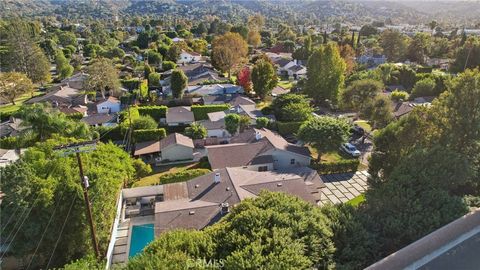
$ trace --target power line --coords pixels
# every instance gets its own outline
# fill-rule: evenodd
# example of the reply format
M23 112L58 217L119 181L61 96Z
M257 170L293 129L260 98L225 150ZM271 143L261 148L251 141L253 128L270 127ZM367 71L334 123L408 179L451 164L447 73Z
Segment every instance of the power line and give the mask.
M46 227L41 237L33 255L27 267L27 270L31 267L30 266L32 263L37 252L44 237L54 216L58 206L61 204L63 197L64 193L63 192L59 200L56 205L52 214L50 217Z
M22 227L24 223L28 218L31 212L31 211L35 205L35 204L39 197L40 193L40 191L35 200L32 204L26 216L21 223L19 227L13 236L13 237L8 244L5 250L5 251L9 251L8 250L16 237L18 233ZM3 259L3 258L7 252L4 252L0 258L0 260Z
M60 239L62 235L64 228L69 217L70 213L75 201L76 201L76 196L74 196L74 197L71 204L69 208L69 210L65 219L62 225L61 230L58 237L53 250L46 267L45 269L49 269L48 268L50 264L56 249L58 245Z

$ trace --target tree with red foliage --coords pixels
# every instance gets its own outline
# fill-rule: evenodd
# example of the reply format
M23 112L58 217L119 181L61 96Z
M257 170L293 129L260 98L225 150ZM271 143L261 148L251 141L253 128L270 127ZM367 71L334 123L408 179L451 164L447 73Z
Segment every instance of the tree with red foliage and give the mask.
M243 87L243 88L246 93L250 93L252 90L251 71L249 67L246 66L240 70L237 75L237 84Z

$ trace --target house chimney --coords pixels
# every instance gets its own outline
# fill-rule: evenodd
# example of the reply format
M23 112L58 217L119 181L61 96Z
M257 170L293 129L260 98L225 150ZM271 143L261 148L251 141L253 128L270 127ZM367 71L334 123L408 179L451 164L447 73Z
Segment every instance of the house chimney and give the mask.
M256 131L255 134L255 138L258 142L261 138L262 140L262 134L258 131Z
M220 183L221 178L220 177L220 173L218 172L216 172L214 176L214 184Z
M221 206L221 214L225 214L229 213L230 209L229 208L229 203L222 203Z

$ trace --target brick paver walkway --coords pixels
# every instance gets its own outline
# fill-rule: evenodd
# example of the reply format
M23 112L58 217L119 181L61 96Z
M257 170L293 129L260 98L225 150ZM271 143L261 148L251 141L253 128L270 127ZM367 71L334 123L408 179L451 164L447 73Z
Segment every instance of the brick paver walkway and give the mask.
M365 192L368 187L367 184L368 173L365 171L360 171L355 173L336 174L326 175L321 175L321 179L322 179L326 186L322 190L320 206L327 203L332 203L334 204L346 202L352 199Z

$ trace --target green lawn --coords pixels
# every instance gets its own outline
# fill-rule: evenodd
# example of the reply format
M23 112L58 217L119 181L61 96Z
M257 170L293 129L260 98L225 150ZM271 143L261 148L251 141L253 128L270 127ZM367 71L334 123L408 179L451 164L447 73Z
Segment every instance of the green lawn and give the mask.
M16 104L14 105L10 103L5 105L1 105L0 108L0 113L11 113L17 111L25 101L29 100L32 97L31 94L26 94L24 95L23 95L17 99L15 101ZM34 97L37 96L44 94L44 92L36 91L33 94Z
M372 131L372 128L370 124L365 120L358 120L353 123L356 124L362 128L367 132L368 132L368 133Z
M133 183L132 187L150 186L157 183L159 179L162 175L165 175L170 173L174 173L186 170L197 169L210 169L209 166L210 166L208 162L201 161L196 163L182 164L175 165L169 166L155 167L153 168L154 172L153 174L140 179Z
M285 89L291 89L293 87L293 83L290 81L279 81L277 85Z
M357 206L364 201L365 201L365 197L364 194L362 194L352 199L347 202L346 203L353 206Z

